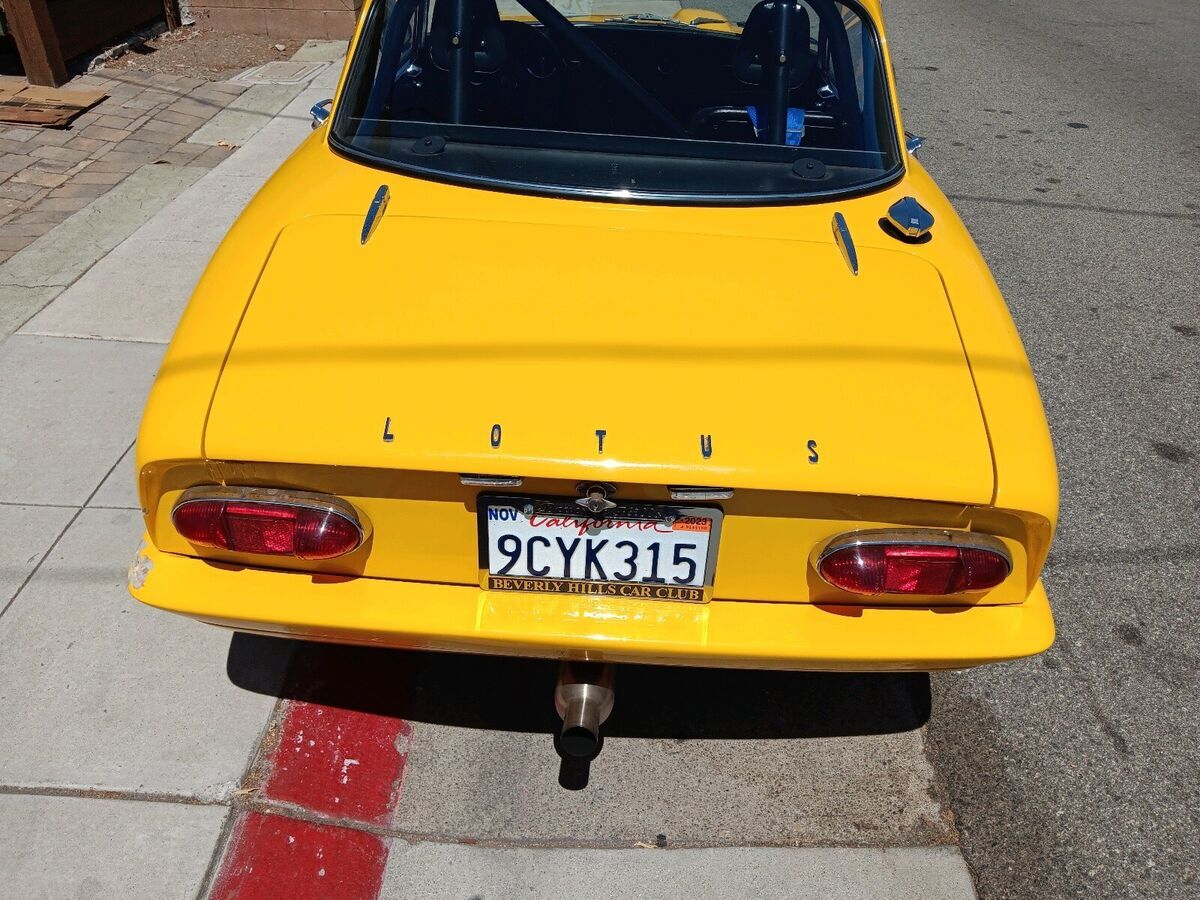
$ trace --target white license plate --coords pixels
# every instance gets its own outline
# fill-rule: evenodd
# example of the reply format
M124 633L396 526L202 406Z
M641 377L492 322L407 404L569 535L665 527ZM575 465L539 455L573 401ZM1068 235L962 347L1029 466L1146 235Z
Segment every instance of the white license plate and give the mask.
M491 590L700 602L708 599L706 589L712 585L721 518L720 509L633 503L623 503L599 516L592 516L568 499L485 496L479 498L480 558L484 587Z

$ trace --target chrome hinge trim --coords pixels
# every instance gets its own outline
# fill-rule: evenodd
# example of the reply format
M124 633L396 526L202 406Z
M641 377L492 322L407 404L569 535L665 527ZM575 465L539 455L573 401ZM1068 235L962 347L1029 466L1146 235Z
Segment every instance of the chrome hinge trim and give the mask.
M668 490L672 499L680 501L686 500L699 501L720 500L731 499L735 493L733 488L697 486L669 485Z
M461 473L459 476L461 484L468 486L507 487L520 487L523 483L523 478L519 476L488 475L469 473Z
M854 243L846 221L840 212L835 212L832 221L832 228L834 240L841 252L846 263L852 274L857 275L859 271L858 260Z
M315 129L321 125L329 118L332 99L325 99L313 105L310 109L310 115L312 119L312 128Z
M379 224L390 200L390 190L386 184L379 187L367 211L363 224L360 237L360 244L365 245L375 231Z

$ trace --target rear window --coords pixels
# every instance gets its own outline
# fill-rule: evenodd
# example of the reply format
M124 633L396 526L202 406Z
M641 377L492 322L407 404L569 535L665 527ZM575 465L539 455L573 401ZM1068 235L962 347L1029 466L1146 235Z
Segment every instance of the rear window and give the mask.
M728 203L801 201L873 188L899 175L901 163L878 40L868 18L851 3L822 0L717 3L710 9L683 8L664 0L377 0L371 5L334 120L331 141L335 148L372 164L433 178L530 192L654 201Z

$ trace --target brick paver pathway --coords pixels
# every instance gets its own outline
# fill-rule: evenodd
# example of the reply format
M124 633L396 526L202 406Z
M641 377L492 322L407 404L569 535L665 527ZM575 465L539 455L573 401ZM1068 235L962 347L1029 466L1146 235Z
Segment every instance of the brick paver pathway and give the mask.
M186 138L245 91L247 86L228 82L211 82L187 76L143 73L129 70L104 70L72 80L71 85L103 89L108 95L104 101L75 119L67 129L0 125L0 263L125 179L131 172L149 163L213 167L228 155L230 148L188 143Z

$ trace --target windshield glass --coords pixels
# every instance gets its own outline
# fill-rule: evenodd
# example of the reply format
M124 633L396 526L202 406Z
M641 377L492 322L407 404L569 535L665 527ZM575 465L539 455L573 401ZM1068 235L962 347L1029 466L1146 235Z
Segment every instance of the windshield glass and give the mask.
M800 200L867 188L888 181L900 171L900 157L878 43L869 19L852 4L829 0L728 0L700 10L667 0L377 0L372 4L333 124L332 145L371 162L434 178L537 192L672 201L727 202Z

